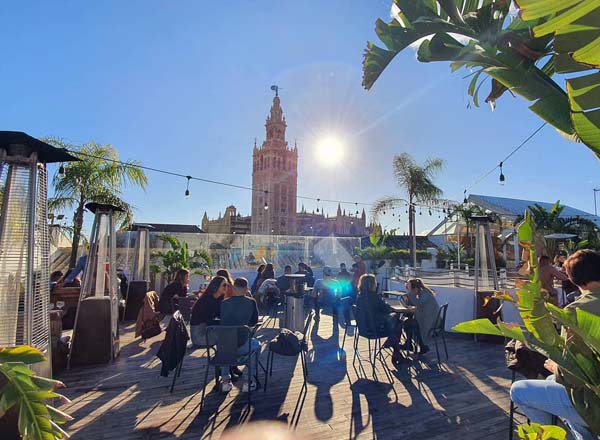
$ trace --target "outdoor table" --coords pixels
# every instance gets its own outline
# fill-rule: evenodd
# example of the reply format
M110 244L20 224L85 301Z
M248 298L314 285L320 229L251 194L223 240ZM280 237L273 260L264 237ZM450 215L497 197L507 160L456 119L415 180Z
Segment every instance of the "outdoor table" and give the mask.
M403 297L407 295L407 292L403 291L395 290L387 290L382 292L386 297L392 296L399 297Z
M393 311L398 313L401 314L407 314L411 315L415 313L415 308L411 306L408 307L403 305L390 305Z

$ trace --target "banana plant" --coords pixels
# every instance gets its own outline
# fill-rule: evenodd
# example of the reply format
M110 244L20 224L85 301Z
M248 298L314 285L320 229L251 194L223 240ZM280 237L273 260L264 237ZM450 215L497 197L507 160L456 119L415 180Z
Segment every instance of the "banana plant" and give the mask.
M523 325L498 321L495 325L489 319L477 319L456 325L453 330L464 333L476 333L503 336L526 343L530 348L541 353L558 364L562 372L580 384L581 388L573 402L574 406L594 434L600 434L600 317L579 309L561 309L544 300L545 295L540 282L536 264L534 240L535 226L531 216L527 211L524 222L518 227L518 239L523 248L529 252L529 259L532 269L531 279L516 291L516 297L508 293L496 293L493 297L515 304L523 321ZM558 334L554 325L555 321L559 323L570 333L577 336L567 344L565 333Z
M568 73L600 68L600 16L599 0L518 0L519 15L510 15L511 0L394 0L392 6L392 20L388 23L377 19L375 30L385 49L369 42L365 51L363 65L363 86L369 90L396 55L411 45L418 45L417 57L420 62L448 61L453 72L464 67L471 70L468 91L475 106L479 106L479 89L491 77L491 88L485 100L494 108L497 100L506 92L519 95L531 102L529 109L569 139L582 142L600 156L600 111L596 108L600 99L600 73L569 78L565 89L551 78L556 73Z
M37 376L28 366L46 360L41 351L29 346L19 346L9 348L0 348L0 373L6 378L6 383L0 391L0 418L15 405L19 407L18 428L23 440L47 440L67 438L70 436L59 425L73 419L69 415L53 407L49 402L57 398L68 403L68 399L55 391L58 388L65 386L62 382Z
M155 252L151 255L153 259L160 259L161 264L150 264L150 271L156 273L163 271L166 275L168 281L171 281L176 271L181 268L188 269L192 269L192 272L201 275L210 275L213 262L211 256L204 250L196 251L190 255L187 243L181 242L173 235L164 234L158 238L170 245L172 249L165 251Z

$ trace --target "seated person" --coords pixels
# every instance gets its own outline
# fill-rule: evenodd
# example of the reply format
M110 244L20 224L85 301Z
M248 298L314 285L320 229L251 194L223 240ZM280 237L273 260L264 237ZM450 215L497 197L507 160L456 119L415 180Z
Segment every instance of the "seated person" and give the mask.
M289 264L284 267L284 274L278 277L277 280L277 286L282 294L288 291L290 287L290 280L286 275L292 274L292 268Z
M191 339L194 346L201 347L206 347L206 327L219 324L219 320L221 313L221 304L223 299L229 288L229 283L223 276L215 276L204 291L196 301L192 307L190 323L190 327ZM214 340L208 339L209 345L214 345Z
M268 269L269 264L263 272L259 287L256 293L256 298L265 304L266 300L265 296L268 291L270 295L275 295L279 297L280 291L277 285L277 279L275 279L273 271Z
M50 291L52 292L55 286L62 280L63 276L63 272L61 271L54 271L50 276Z
M190 273L187 269L179 269L176 273L173 281L166 286L160 296L160 299L158 305L158 311L170 317L174 312L174 302L176 303L173 297L186 297L189 285ZM166 322L167 326L168 322Z
M375 329L369 329L376 332L378 337L389 336L384 346L393 348L393 353L392 360L395 364L401 361L400 344L399 345L401 330L397 314L393 311L392 307L383 300L377 293L377 282L375 276L371 274L364 274L359 279L358 285L359 293L356 300L356 306L370 315Z
M415 307L414 315L414 320L408 320L405 326L407 334L407 343L409 344L414 334L416 337L420 355L429 352L428 341L429 330L435 325L439 309L439 305L435 297L435 293L424 284L421 279L411 279L407 281L405 286L407 294L406 299L407 305Z
M532 422L547 425L552 424L552 414L564 419L577 439L596 439L587 426L593 426L595 432L600 431L600 399L577 379L559 367L549 359L544 366L554 373L545 380L522 380L514 382L510 391L512 401L519 407ZM567 259L564 265L569 278L581 291L580 298L568 305L566 309L580 309L595 315L600 315L600 253L590 250L580 250ZM582 356L588 358L594 355L580 338L567 329L562 329L568 349L575 356ZM588 408L588 414L594 414L584 420L576 408Z
M320 309L322 305L333 306L333 316L335 320L339 301L339 287L337 281L333 277L333 272L331 267L325 266L323 269L323 278L317 279L314 283L312 294L315 313L315 321L320 320Z
M258 309L256 301L251 297L248 296L248 280L239 276L234 283L234 295L221 303L221 325L232 326L244 326L254 327L258 321ZM238 334L238 354L243 357L248 355L248 333L244 330L240 330ZM250 342L250 350L251 362L258 362L258 357L260 350L260 344L256 338L252 338ZM225 374L222 376L221 387L222 391L226 392L230 391L232 387L230 374ZM254 378L249 378L242 388L242 392L246 392L250 389L254 390L257 385ZM223 370L227 371L227 367Z

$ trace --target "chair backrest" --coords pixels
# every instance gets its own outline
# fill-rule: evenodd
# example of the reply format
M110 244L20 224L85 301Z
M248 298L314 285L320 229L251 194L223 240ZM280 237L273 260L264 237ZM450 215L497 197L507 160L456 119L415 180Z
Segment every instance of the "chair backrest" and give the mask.
M377 328L373 319L372 315L368 309L355 305L352 306L352 307L356 321L358 331L360 336L369 338L373 338L377 337Z
M218 325L216 326L208 326L206 332L206 345L209 346L209 340L214 340L217 344L213 347L214 355L211 359L211 363L219 365L235 365L239 357L238 350L238 332L243 331L247 332L248 353L250 350L250 345L252 330L247 326L224 326ZM209 355L211 350L209 347Z
M437 331L445 331L446 314L448 306L448 302L439 308L434 327L433 326L432 330Z

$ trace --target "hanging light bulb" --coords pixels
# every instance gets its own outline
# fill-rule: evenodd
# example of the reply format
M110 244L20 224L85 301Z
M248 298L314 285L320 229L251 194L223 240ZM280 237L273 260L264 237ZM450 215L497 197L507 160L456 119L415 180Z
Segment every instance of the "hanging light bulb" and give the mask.
M383 214L384 215L386 215L386 211L384 209Z
M500 185L504 185L505 181L505 177L503 173L503 162L500 162L499 165L500 170L499 183Z
M264 210L268 210L269 208L268 204L267 199L268 192L266 191L264 191L265 198L264 209Z
M65 177L65 168L63 163L61 163L59 169L58 173L58 177L62 179L63 178Z
M466 195L467 191L465 188L464 193L464 198L463 203L466 204L468 203L467 194Z
M190 179L193 177L189 176L186 176L187 180L186 190L185 193L185 197L188 198L190 197L189 185Z

